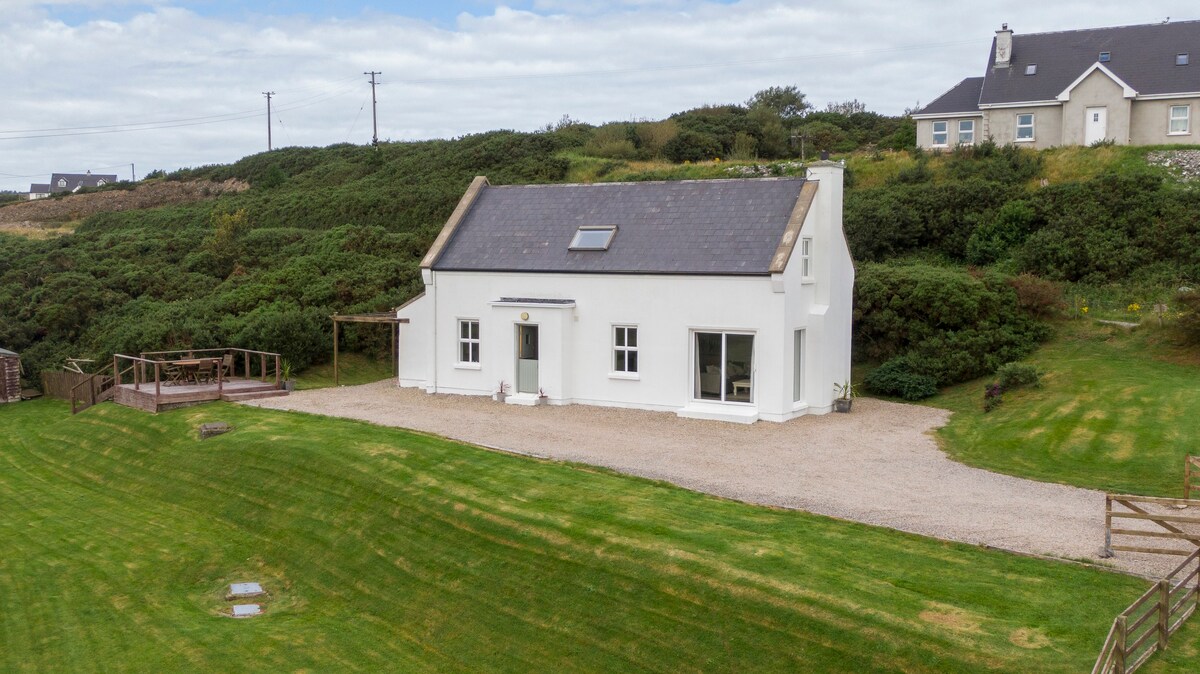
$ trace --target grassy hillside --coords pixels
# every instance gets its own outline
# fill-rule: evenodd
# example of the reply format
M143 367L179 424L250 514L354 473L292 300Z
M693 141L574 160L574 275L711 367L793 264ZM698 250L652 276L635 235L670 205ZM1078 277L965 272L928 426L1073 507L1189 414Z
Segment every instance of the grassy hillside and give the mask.
M948 425L938 432L946 451L957 460L1004 473L1118 492L1181 497L1185 456L1200 453L1200 397L1194 395L1200 385L1200 353L1174 346L1174 333L1148 325L1133 332L1082 320L1060 323L1059 337L1036 352L1028 361L1044 372L1041 387L1010 392L999 408L985 414L982 409L984 379L953 387L928 402L955 411Z
M1089 668L1113 616L1146 587L1140 580L1066 564L1046 562L798 513L748 506L597 469L503 455L431 437L353 422L219 404L153 415L105 404L73 418L60 403L40 401L0 407L0 501L6 504L0 523L0 671L209 671L253 666L269 671L602 671L1079 672ZM221 616L228 582L261 580L271 594L264 616L245 621ZM197 424L214 419L233 423L233 433L197 441ZM1171 648L1194 648L1195 630L1187 628Z

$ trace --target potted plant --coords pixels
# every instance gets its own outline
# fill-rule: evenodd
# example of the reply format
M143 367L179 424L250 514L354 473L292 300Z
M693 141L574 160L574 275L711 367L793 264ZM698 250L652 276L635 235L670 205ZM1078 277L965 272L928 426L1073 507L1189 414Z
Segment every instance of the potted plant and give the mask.
M535 405L548 405L549 399L543 388L539 388L538 395L537 399L535 401Z
M281 362L280 372L284 390L292 393L295 389L296 383L292 376L292 364L286 359Z
M501 380L498 385L498 389L493 396L497 402L505 402L509 392L509 386L505 381Z
M853 386L849 381L839 384L835 383L834 387L836 396L834 400L834 411L841 413L848 413L851 411L852 399L854 395Z

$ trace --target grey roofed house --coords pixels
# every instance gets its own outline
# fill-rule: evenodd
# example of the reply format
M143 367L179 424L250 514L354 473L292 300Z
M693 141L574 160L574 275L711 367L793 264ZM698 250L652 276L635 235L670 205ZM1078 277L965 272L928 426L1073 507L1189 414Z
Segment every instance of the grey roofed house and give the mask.
M764 179L504 186L484 185L432 264L433 270L740 275L766 275L806 180L802 178L772 178ZM581 227L595 232L603 245L608 228L613 228L606 248L581 249L575 239Z
M110 183L117 182L118 178L115 174L93 174L89 172L82 174L60 173L53 173L49 185L50 193L73 192L85 187L98 187Z
M49 184L31 184L28 197L31 200L45 197L50 194L50 188Z
M1193 121L1200 94L1200 21L1183 21L1018 35L1005 24L992 41L983 77L967 78L913 115L918 124L918 146L934 148L977 143L989 138L1000 144L1015 143L1037 148L1108 141L1120 144L1197 143Z

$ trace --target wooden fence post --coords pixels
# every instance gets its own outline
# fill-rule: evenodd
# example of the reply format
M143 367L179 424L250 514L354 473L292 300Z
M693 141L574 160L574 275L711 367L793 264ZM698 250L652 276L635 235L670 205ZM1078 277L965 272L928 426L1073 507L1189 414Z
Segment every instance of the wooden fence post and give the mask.
M274 361L275 359L275 387L277 390L282 388L281 381L281 377L280 360L281 356L279 354L275 354Z
M1164 579L1159 581L1158 622L1159 642L1159 649L1166 650L1169 634L1170 600L1170 580Z
M1192 458L1189 454L1185 459L1185 471L1184 494L1185 499L1191 499Z
M1110 494L1106 494L1105 521L1105 540L1103 552L1103 557L1110 558L1114 556L1112 548L1112 518L1111 514L1112 510L1112 498Z
M1126 650L1127 634L1126 632L1127 620L1126 616L1122 615L1117 617L1117 627L1114 650L1115 661L1113 670L1114 674L1126 674Z

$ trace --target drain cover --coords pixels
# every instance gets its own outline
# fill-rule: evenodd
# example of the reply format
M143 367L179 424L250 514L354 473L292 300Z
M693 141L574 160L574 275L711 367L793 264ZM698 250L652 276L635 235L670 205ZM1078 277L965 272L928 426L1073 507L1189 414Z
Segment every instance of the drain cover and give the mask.
M261 607L257 604L245 604L241 605L234 605L232 608L232 613L233 617L248 617L258 615L261 613Z
M237 597L256 596L264 593L260 584L256 582L246 582L244 583L234 583L230 585L230 596Z

